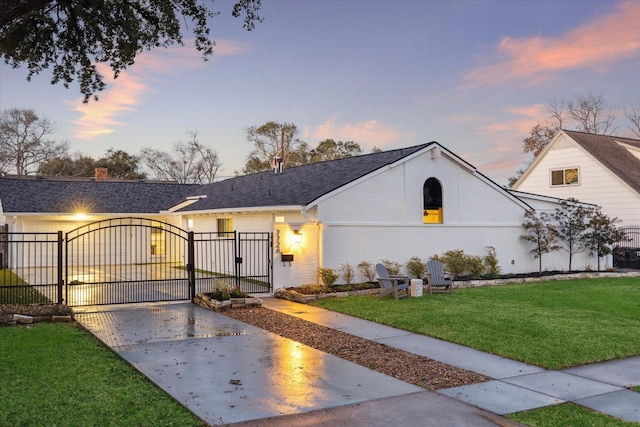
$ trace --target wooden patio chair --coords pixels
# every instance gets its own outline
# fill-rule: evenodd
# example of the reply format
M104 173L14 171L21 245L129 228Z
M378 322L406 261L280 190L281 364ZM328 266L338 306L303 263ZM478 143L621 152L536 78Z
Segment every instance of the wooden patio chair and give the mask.
M442 262L435 260L429 260L426 265L427 271L427 278L431 295L434 292L447 292L452 293L453 286L452 285L452 280L448 277L445 276L444 265Z
M410 285L408 276L396 275L389 275L387 268L382 264L376 264L376 270L378 278L378 282L382 289L377 298L383 297L387 295L393 294L396 300L400 299L400 298L409 296Z

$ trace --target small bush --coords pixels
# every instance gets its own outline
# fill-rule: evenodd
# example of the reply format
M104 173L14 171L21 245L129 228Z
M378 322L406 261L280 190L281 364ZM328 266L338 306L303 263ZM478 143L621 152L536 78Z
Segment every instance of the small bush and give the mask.
M319 274L320 278L324 284L324 285L329 286L329 287L333 285L338 278L338 274L333 269L329 268L320 268L319 270Z
M446 270L453 275L453 278L456 279L467 271L467 258L463 251L459 249L457 250L450 250L446 252L442 256L435 258L442 262L446 265Z
M484 258L485 271L485 275L489 278L494 278L500 276L501 270L498 264L498 261L496 253L495 248L489 247L487 255Z
M288 288L289 290L293 290L301 294L306 295L325 293L331 292L331 288L323 285L309 284L296 287Z
M466 270L471 278L477 279L481 277L485 271L485 267L483 262L483 258L479 256L474 256L466 255Z
M375 269L371 263L366 261L363 261L359 263L357 267L358 269L368 282L372 282L375 281L376 275Z
M340 265L341 276L342 278L346 284L351 285L353 281L355 275L355 271L351 265L347 262Z
M426 271L426 264L418 257L413 256L409 261L406 266L409 273L413 276L417 278L424 278Z
M241 290L238 286L234 287L222 282L216 282L214 290L208 295L213 299L219 301L223 301L228 300L231 298L246 298L250 296L247 293Z
M400 274L401 265L397 262L388 260L382 260L383 265L385 266L387 270L390 275L396 275Z

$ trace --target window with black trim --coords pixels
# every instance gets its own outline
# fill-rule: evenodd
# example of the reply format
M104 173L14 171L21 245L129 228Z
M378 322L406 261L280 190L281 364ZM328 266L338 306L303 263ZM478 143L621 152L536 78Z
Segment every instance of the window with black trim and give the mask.
M443 223L442 206L442 187L440 182L435 178L431 177L426 180L423 186L423 223Z
M579 173L578 168L568 168L564 169L551 170L551 186L560 186L579 185Z

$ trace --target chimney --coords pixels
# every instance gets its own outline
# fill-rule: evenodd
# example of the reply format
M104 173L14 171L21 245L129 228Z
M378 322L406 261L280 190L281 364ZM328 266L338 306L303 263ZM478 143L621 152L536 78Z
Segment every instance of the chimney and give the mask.
M104 181L108 179L108 169L104 167L97 167L99 168L95 168L95 181Z

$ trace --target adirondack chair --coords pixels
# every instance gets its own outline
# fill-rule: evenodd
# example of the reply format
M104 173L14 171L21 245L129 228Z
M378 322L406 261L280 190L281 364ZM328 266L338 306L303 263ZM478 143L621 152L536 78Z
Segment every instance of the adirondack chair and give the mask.
M378 282L383 289L377 297L377 299L393 293L396 300L404 297L408 297L409 295L410 284L408 276L394 275L389 275L388 271L383 264L376 264L376 270L378 278Z
M431 295L434 291L437 292L447 292L452 293L453 288L451 278L445 277L444 266L442 262L435 260L429 260L426 265L427 271L427 276Z

